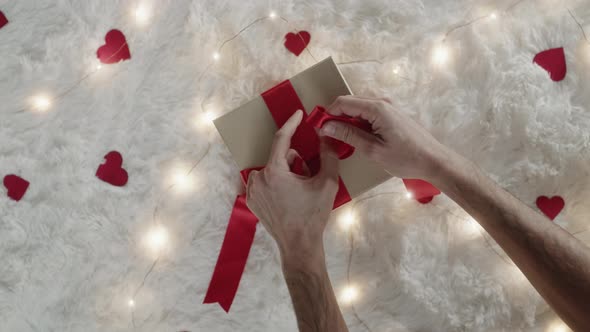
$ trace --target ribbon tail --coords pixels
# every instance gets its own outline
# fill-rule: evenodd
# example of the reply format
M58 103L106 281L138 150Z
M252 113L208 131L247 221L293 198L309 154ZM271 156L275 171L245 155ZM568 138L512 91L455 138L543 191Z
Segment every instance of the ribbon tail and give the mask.
M247 207L245 195L239 195L236 199L216 265L203 303L217 303L227 312L229 312L239 285L253 241L256 230L257 218Z

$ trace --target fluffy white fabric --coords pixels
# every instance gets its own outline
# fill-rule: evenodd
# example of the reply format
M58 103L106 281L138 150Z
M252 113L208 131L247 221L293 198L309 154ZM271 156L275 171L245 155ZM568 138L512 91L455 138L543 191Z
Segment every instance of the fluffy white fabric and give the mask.
M510 12L454 32L446 41L451 48L450 64L437 68L431 64L432 49L450 27L498 8L509 7L510 1L365 0L265 1L147 1L152 13L145 26L137 25L131 11L139 1L0 1L0 8L11 22L0 30L0 101L0 176L15 173L32 182L25 198L17 203L0 194L0 331L127 331L135 329L143 331L296 331L296 323L273 241L259 228L233 308L228 315L217 306L201 304L220 248L234 196L241 190L237 168L213 127L201 124L198 117L203 108L220 115L315 62L306 52L298 58L283 49L283 37L289 30L304 29L312 32L311 50L318 60L331 55L339 62L361 59L381 59L385 64L365 63L341 67L355 94L391 97L399 107L431 130L437 137L479 164L512 193L531 206L537 196L559 194L566 198L566 208L555 221L573 232L588 226L590 187L588 182L590 110L590 51L566 9L568 5L585 24L590 24L590 6L587 1L524 0ZM554 316L521 274L493 252L500 250L468 226L464 212L442 194L427 206L404 199L401 181L394 179L365 195L394 192L357 203L351 280L361 291L354 308L371 331L544 331ZM153 260L142 242L158 200L171 181L171 173L185 170L206 151L209 141L211 149L193 174L194 187L183 193L173 190L163 198L159 215L169 230L171 245L137 296L133 318L127 302ZM95 52L111 28L125 32L133 59L105 67L43 113L31 111L16 113L32 95L42 92L57 96L96 65ZM337 225L338 210L325 236L329 269L336 293L345 287L350 236ZM125 188L116 188L99 181L93 174L109 150L120 150L131 179ZM556 84L531 60L538 51L564 45L569 73L564 81ZM290 21L266 21L255 26L222 49L221 60L199 80L219 43L256 18L267 15L271 8ZM365 331L348 305L342 309L352 331ZM399 64L402 75L418 83L393 77L392 68Z

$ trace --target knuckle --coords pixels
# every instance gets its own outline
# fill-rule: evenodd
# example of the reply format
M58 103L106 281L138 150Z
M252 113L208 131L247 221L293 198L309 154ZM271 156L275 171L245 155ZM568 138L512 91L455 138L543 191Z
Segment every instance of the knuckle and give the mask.
M341 140L352 145L354 145L353 139L354 136L352 131L351 128L343 126L338 126L340 133Z
M380 111L384 110L388 106L388 102L384 100L379 100L375 103L376 111Z

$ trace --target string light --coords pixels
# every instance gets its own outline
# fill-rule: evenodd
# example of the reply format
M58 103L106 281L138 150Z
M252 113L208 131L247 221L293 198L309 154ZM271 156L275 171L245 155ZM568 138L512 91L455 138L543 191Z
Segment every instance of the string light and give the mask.
M407 192L405 195L406 198L410 200L410 198L411 200L414 196L412 192Z
M32 99L32 103L34 108L39 111L45 111L49 109L51 105L51 99L46 95L41 94L36 96Z
M491 18L489 19L495 20L499 17L498 16L496 12L495 11L491 13L489 17Z
M172 187L170 188L179 193L185 193L191 191L194 187L195 183L194 178L189 172L189 167L185 164L179 163L172 167L170 171L169 182Z
M161 250L165 248L168 243L168 232L163 226L159 225L149 231L145 239L146 245L151 249L153 253L157 253L161 252Z
M348 285L342 290L340 298L342 303L347 304L349 304L356 300L358 296L358 291L356 287L352 285Z
M221 56L219 52L214 52L212 56L212 57L214 61L218 61L219 60Z
M393 74L398 75L400 71L400 66L395 66L393 69Z
M135 306L135 301L133 299L129 299L128 304L128 305L130 308L134 308Z
M450 52L448 47L442 44L436 47L433 52L432 59L434 63L435 64L441 66L447 63L450 57Z
M482 233L483 229L479 223L474 219L470 217L462 224L462 229L465 235L470 236L474 236L483 234Z
M102 65L101 64L97 64L96 66L96 70L98 70L102 69Z
M206 111L201 115L201 119L203 123L207 125L211 124L216 117L215 113L211 111Z
M547 331L548 332L571 332L572 330L564 323L560 320L554 320L556 321L552 322Z
M342 228L342 229L347 230L351 228L351 227L355 222L355 217L352 211L348 211L344 213L343 213L340 219L340 224Z
M149 10L146 5L141 4L136 8L134 13L135 17L137 23L141 25L146 24L150 16L150 14Z
M270 19L275 19L277 17L277 13L274 11L270 11L269 16Z

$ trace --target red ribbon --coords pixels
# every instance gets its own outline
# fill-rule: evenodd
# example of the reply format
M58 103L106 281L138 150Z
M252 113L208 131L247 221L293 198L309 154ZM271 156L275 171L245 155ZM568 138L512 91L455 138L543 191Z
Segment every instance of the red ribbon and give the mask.
M238 288L240 281L254 237L258 220L247 207L245 195L239 195L235 201L221 249L205 299L203 303L218 303L228 313ZM308 116L290 81L287 80L263 93L262 97L268 108L278 128L282 127L287 120L298 110L303 110L303 119L293 136L291 142L291 147L297 151L302 159L296 159L291 167L291 171L298 174L303 174L303 163L307 164L312 177L320 170L320 161L319 150L320 140L314 128L319 128L327 121L335 120L346 122L361 128L370 130L370 124L353 118L332 116L325 112L324 108L318 107ZM351 197L342 181L339 177L339 186L334 203L333 208L336 208L350 201ZM340 141L332 140L332 144L341 159L347 158L354 152L354 148ZM242 181L246 184L249 173L253 170L260 170L260 168L241 170Z

